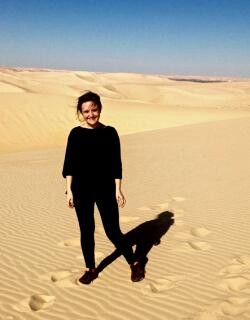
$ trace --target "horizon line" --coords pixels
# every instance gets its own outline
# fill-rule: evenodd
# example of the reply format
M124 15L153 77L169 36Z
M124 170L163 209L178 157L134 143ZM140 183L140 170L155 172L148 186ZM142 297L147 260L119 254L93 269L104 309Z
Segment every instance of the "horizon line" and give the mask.
M31 71L44 72L52 72L50 71L57 72L86 72L98 74L125 74L146 75L153 76L166 77L167 78L172 77L170 80L177 80L181 81L181 80L185 81L187 79L192 79L203 80L204 78L208 80L244 80L250 80L250 77L240 76L226 76L222 75L218 76L194 74L178 74L172 73L168 74L160 73L151 73L131 71L94 71L74 69L68 69L41 67L22 67L14 66L0 65L0 70L3 69L7 69L20 72L23 71L28 71L33 72ZM179 79L182 77L184 79ZM173 78L174 77L176 77L176 79Z

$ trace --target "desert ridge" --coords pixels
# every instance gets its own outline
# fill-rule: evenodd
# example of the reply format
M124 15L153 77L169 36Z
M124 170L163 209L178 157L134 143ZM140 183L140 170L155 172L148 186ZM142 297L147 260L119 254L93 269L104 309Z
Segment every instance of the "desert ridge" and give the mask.
M64 146L69 130L74 126L80 125L75 114L76 98L88 89L98 93L102 97L104 108L102 117L103 121L115 126L121 135L204 122L248 116L249 104L249 80L223 78L219 80L212 78L186 78L157 75L150 75L126 73L100 73L76 71L40 69L2 68L0 70L0 94L1 116L0 132L1 138L0 153L12 152L26 150L35 150Z

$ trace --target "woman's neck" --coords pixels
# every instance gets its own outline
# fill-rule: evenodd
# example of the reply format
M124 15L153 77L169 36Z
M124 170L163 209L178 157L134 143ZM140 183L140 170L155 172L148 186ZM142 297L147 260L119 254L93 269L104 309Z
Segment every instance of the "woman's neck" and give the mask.
M89 124L84 123L81 125L83 128L92 129L101 128L105 127L105 125L99 122L97 123L93 126L87 125Z

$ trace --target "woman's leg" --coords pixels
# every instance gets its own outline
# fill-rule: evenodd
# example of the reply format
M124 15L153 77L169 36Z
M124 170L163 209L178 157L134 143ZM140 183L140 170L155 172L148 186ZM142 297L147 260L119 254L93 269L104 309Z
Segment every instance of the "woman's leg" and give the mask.
M119 211L117 203L114 192L107 192L107 188L104 194L100 195L96 201L97 206L99 210L104 228L106 235L115 246L124 256L128 263L131 264L134 262L134 254L131 246L127 242L125 238L120 229L119 220Z
M84 199L74 199L75 210L76 212L79 224L81 236L81 246L85 262L87 268L91 269L95 269L95 261L94 250L95 246L94 235L95 226L94 217L94 199L88 199L84 197Z

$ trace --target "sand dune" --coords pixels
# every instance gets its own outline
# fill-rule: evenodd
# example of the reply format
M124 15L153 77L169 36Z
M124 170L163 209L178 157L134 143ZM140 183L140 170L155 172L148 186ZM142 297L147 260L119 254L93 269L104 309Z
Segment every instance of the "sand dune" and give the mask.
M82 72L22 70L1 69L1 107L2 117L0 127L2 137L0 163L1 187L1 217L0 319L26 319L69 320L91 319L118 320L131 319L146 320L227 320L245 320L250 318L249 297L250 292L249 191L250 184L249 111L249 81L230 81L218 83L193 83L170 80L163 76L111 74ZM127 199L127 205L121 212L121 223L124 234L146 221L152 221L160 213L168 211L174 213L174 223L148 254L149 261L146 267L146 277L141 283L130 282L130 271L123 257L118 257L102 271L99 278L89 286L80 285L78 279L84 270L80 244L78 225L74 211L65 207L65 185L61 173L66 137L70 128L77 124L74 118L73 100L82 90L81 85L102 93L104 102L103 120L117 127L121 134L124 173L123 190ZM96 257L98 264L115 250L104 234L99 216L96 210Z
M89 72L24 69L10 69L0 68L0 93L1 113L0 136L1 134L0 153L64 146L70 128L79 123L75 118L75 112L74 108L77 97L85 90L92 90L98 92L101 96L104 104L103 121L115 126L121 135L195 123L249 116L249 102L250 98L249 81L237 80L218 83L198 83L169 80L167 76L133 74L93 73Z

